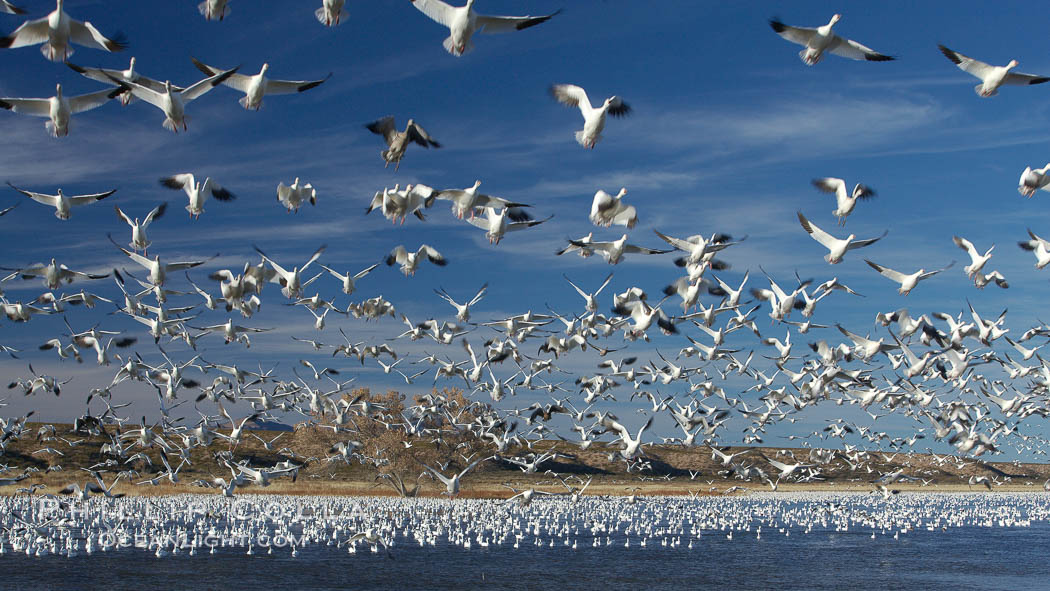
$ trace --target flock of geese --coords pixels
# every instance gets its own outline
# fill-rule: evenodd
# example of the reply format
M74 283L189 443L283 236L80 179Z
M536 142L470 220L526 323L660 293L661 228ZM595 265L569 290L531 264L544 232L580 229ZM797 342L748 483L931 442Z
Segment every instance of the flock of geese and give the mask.
M531 475L556 456L549 442L569 441L581 450L600 449L632 471L652 475L651 447L658 417L678 436L660 439L720 458L726 475L775 487L782 481L816 482L831 465L844 465L881 488L917 475L873 472L871 447L912 454L939 440L960 456L994 455L1011 446L1027 457L1046 455L1046 438L1026 431L1025 420L1050 415L1050 365L1038 353L1050 336L1050 325L1009 329L1002 314L969 306L965 315L942 311L913 315L903 307L876 315L882 336L822 319L815 308L823 299L860 297L835 277L822 282L746 272L739 283L724 281L725 257L743 241L712 230L684 237L655 232L662 248L644 247L626 233L616 240L595 239L593 231L565 242L558 255L598 256L612 266L629 257L671 254L683 274L655 296L621 278L622 292L612 293L613 272L596 286L564 278L583 301L578 309L529 311L478 320L489 285L479 272L476 285L436 295L453 308L422 321L411 320L383 295L353 301L370 273L384 263L411 277L427 263L440 267L457 261L429 244L395 246L365 269L341 269L326 260L323 244L305 262L270 255L255 247L259 259L204 275L195 270L215 257L171 261L146 232L166 215L166 203L148 210L124 202L114 213L131 231L125 246L111 235L104 246L126 258L127 268L102 274L73 270L56 260L13 267L0 283L0 308L9 321L3 334L33 335L38 316L63 314L68 334L39 334L39 352L0 345L27 373L8 378L12 393L88 398L74 417L76 431L109 437L101 453L113 462L90 469L92 481L63 491L84 500L94 493L115 498L109 473L145 484L172 481L192 450L222 441L232 449L216 455L216 469L230 476L198 483L232 497L242 488L296 475L304 466L337 462L383 465L385 450L362 448L353 417L376 418L402 434L406 445L466 429L490 449L472 461L452 453L440 468L419 466L453 497L474 468L486 462L507 462ZM64 96L61 83L51 98L0 98L0 108L42 118L56 142L71 132L71 117L119 99L124 105L139 100L163 111L165 129L187 131L187 106L220 85L237 90L244 110L259 110L266 96L309 92L329 80L271 80L266 63L254 76L192 60L205 77L185 87L141 75L133 58L125 71L69 63L75 45L105 52L123 51L128 43L66 13L61 0L51 14L25 22L0 41L7 51L39 44L43 55L108 88L78 96ZM436 188L417 183L378 190L366 206L394 224L424 223L437 201L449 202L452 217L483 231L490 245L550 220L533 218L533 205L483 193L480 179L467 188ZM243 325L261 308L264 296L311 325L290 338L303 345L294 375L216 360L228 347L249 348L273 328ZM251 421L266 419L331 429L341 440L326 458L304 458L286 447L279 463L261 467L234 453ZM766 429L832 405L861 407L872 422L833 417L802 438L813 450L805 457L772 458L748 450L730 454L717 447L730 437L730 420L744 422L743 444L770 444ZM457 58L473 48L473 34L522 31L558 16L491 16L435 0L411 0L418 12L450 30L442 46ZM886 63L894 58L832 32L841 15L834 15L826 25L810 28L769 21L775 34L804 47L799 58L815 66L826 55ZM549 90L554 101L580 110L584 121L574 139L583 148L596 149L609 116L626 117L632 107L615 95L595 106L581 86L555 83ZM364 366L401 378L414 401L398 417L352 392L345 375ZM383 140L382 161L398 172L410 144L437 149L443 146L412 118L402 128L388 115L364 126ZM1012 72L1016 60L997 68L940 45L950 62L979 79L977 94L992 97L1002 85L1039 85L1050 78ZM855 264L856 252L883 239L824 229L799 210L798 224L822 248L827 264ZM188 215L200 218L209 199L227 203L237 196L215 180L182 173L160 178L162 186L186 193ZM593 226L634 228L646 206L626 204L627 187L613 194L597 189L588 217ZM877 192L866 185L829 177L812 181L816 189L835 196L833 215L840 227ZM954 242L971 260L962 269L976 287L1010 285L990 264L994 248L956 235ZM82 195L50 194L8 184L21 195L53 209L59 224L76 224L73 210L111 197L117 190ZM62 456L55 429L28 430L29 414L0 418L0 449L25 436L53 444L38 451L56 465ZM898 270L864 259L905 296L955 265ZM156 392L160 418L154 423L121 416L119 391ZM318 189L297 177L277 186L277 202L289 212L318 203ZM87 349L114 372L109 383L82 384L74 369ZM1025 198L1050 187L1049 165L1023 171L1017 188ZM344 24L349 16L342 0L324 0L315 17L325 26ZM19 517L7 539L18 551L65 543L17 538L15 531L35 531L30 519ZM403 332L393 338L352 339L353 327L374 320ZM1050 243L1030 231L1020 247L1035 254L1037 269L1050 263ZM547 496L579 498L583 491L562 482L565 491L516 490L521 506ZM12 297L20 280L41 280L47 291L28 301ZM207 0L198 7L208 20L226 20L229 1ZM878 429L874 421L890 412L913 431L899 435ZM439 385L463 386L472 401L467 407L430 388ZM30 361L58 354L61 376L36 372ZM4 484L28 486L32 471L8 465ZM196 401L184 425L168 413L189 399ZM142 480L142 456L156 457L154 476ZM429 298L407 282L404 297L417 304ZM17 223L17 205L0 210L1 223ZM115 330L115 318L130 319L139 330ZM365 533L349 539L374 544L383 537ZM0 11L22 15L22 7L3 1ZM342 316L335 338L325 321ZM645 346L659 332L664 351ZM420 340L439 353L421 353Z

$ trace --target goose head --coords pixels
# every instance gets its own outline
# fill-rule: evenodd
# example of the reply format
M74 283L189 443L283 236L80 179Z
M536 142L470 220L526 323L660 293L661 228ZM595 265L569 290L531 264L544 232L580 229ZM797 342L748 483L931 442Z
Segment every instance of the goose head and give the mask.
M827 26L829 28L830 28L840 21L841 17L841 14L834 14L831 18Z
M269 68L269 64L268 63L264 63L261 68L260 72L260 76L265 75Z
M1012 60L1003 67L1007 70L1009 70L1019 65L1019 64L1017 60Z
M622 187L616 196L616 199L621 199L627 192L626 188Z
M56 98L61 98L62 96L62 85L60 84L56 84Z
M125 77L129 79L133 77L135 72L136 57L131 57L128 69L124 73Z

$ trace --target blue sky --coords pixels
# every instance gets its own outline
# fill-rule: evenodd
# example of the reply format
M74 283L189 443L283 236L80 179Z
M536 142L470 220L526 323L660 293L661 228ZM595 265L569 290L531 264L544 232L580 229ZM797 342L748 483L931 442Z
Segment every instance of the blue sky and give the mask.
M986 317L1009 307L1006 324L1017 334L1037 323L1048 278L1016 244L1028 228L1047 236L1042 194L1024 200L1015 189L1023 167L1044 165L1050 86L1009 87L987 100L973 93L976 82L938 52L937 43L996 65L1017 58L1019 71L1050 75L1043 27L1020 2L1000 11L961 9L958 4L778 2L747 3L479 1L475 9L487 14L562 13L546 23L511 35L477 35L473 52L456 59L440 47L448 32L405 2L348 2L350 21L328 29L313 19L314 2L231 2L232 13L222 22L205 22L192 2L138 3L67 0L66 11L108 33L124 31L130 49L114 55L78 46L70 61L79 65L124 68L133 55L143 75L185 85L201 78L189 58L254 75L268 61L270 78L331 80L301 95L268 97L258 113L241 109L236 92L223 86L191 104L188 134L166 132L159 110L139 102L123 108L116 102L74 117L69 137L49 138L40 119L0 111L2 179L32 191L77 193L119 189L104 202L77 209L68 223L9 189L0 193L0 208L25 201L1 220L0 265L13 268L55 258L76 270L136 269L105 237L127 243L129 230L113 213L113 204L138 217L165 200L172 207L151 229L152 251L171 261L220 255L191 274L199 285L218 291L205 272L257 262L253 243L283 264L301 264L322 243L329 245L320 262L354 272L382 259L396 245L432 244L449 259L445 269L425 265L410 279L383 265L362 281L353 301L381 294L412 320L450 319L453 310L431 292L440 286L462 300L487 281L490 291L473 314L478 321L550 306L563 313L582 312L582 302L561 275L590 290L615 271L601 306L611 307L611 294L637 284L654 297L680 274L670 255L630 258L613 268L594 258L553 255L570 238L616 239L625 229L592 227L587 218L594 191L626 189L640 216L630 241L654 248L664 245L651 230L677 236L723 232L748 239L722 256L733 267L719 275L734 286L750 269L750 286L765 287L760 265L781 285L792 285L795 274L821 282L835 276L867 297L834 294L820 303L814 321L888 337L872 324L875 314L907 306L913 314L966 311L966 298ZM318 335L306 310L286 307L276 285L263 292L263 311L237 323L276 329L254 339L250 350L206 336L205 360L277 367L286 378L298 357L324 361L290 335L338 344L340 325L357 340L381 342L404 327L389 317L377 323L332 318ZM445 201L400 227L363 212L375 190L418 182L440 189L469 187L478 178L485 192L532 205L535 217L553 220L490 247L481 231L452 217ZM71 419L89 388L107 383L116 367L75 366L35 347L65 331L60 314L19 325L0 320L0 343L25 350L22 360L0 359L3 380L28 375L27 360L39 371L74 378L61 398L9 396L7 414L38 408L47 419ZM70 95L102 88L30 48L0 51L0 97L47 97L60 82ZM811 68L767 24L772 16L799 27L824 25L835 11L844 11L835 32L899 59L888 63L855 62L830 55ZM595 102L616 93L635 109L627 119L610 119L596 150L584 150L572 139L581 115L547 96L551 83L579 83ZM445 147L433 151L411 146L398 172L382 168L382 142L362 125L385 115L415 119ZM157 178L183 172L212 177L239 196L232 203L209 202L199 221L186 219L184 196L157 185ZM833 197L815 191L809 181L828 175L873 186L879 198L859 204L843 231L835 227ZM796 210L835 235L889 236L834 267L823 262L825 251L800 228ZM952 244L953 234L996 249L990 266L1008 277L1011 288L977 290L962 271L967 255ZM863 264L864 257L903 271L958 264L902 298L891 283ZM76 329L99 322L140 336L137 349L148 361L160 358L138 325L100 308L66 315ZM289 216L275 200L275 186L297 176L317 187L319 204ZM841 414L861 421L859 409L815 408L778 433L806 432ZM689 345L685 338L654 334L651 345L631 345L643 362ZM362 369L341 359L334 362L367 386L395 385L371 361ZM9 300L30 301L43 289L38 280L0 284ZM153 390L127 387L123 396L138 401L132 414L155 413ZM791 336L800 355L811 340L842 340L835 329ZM591 374L598 358L586 353L562 361L568 371ZM347 301L333 278L321 277L315 289L345 307ZM113 298L116 286L108 279L71 285ZM769 327L766 304L756 315L764 334L783 338L786 326ZM408 355L441 349L422 342L393 344ZM205 310L192 325L221 324L227 314ZM48 1L22 1L34 18L54 9ZM525 406L546 396L521 392L508 406ZM481 327L468 337L476 347L497 333ZM749 336L730 345L773 354ZM22 18L0 14L0 30L13 31ZM616 409L627 417L629 389L620 389ZM668 436L674 430L665 412L655 431ZM185 348L173 342L169 350L187 360ZM722 436L732 444L739 427ZM533 355L539 341L521 346ZM1024 428L1041 433L1034 418ZM459 345L446 354L462 359ZM179 275L171 287L188 287Z

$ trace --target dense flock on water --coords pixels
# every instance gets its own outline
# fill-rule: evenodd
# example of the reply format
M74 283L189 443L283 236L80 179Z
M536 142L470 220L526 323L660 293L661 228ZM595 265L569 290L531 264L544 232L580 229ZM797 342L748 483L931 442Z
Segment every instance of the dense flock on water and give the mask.
M749 238L713 231L684 237L664 233L597 240L593 228L634 227L650 205L630 205L626 186L614 194L598 188L580 235L558 245L558 254L617 265L626 257L665 257L682 275L667 286L639 286L619 271L594 285L569 278L555 287L581 296L575 309L534 308L496 318L486 313L487 277L432 295L412 288L415 273L440 273L459 253L425 244L390 245L361 268L338 268L326 258L345 245L319 246L304 260L271 251L261 229L251 260L205 274L212 253L174 261L147 234L169 208L124 202L113 213L130 234L99 236L99 245L121 258L123 268L107 273L72 269L40 248L41 264L5 260L0 295L5 324L0 339L29 334L49 316L63 317L66 333L39 333L38 351L0 344L0 350L25 363L22 375L4 376L13 395L64 397L75 429L27 426L34 412L0 418L0 449L35 437L52 470L85 434L108 437L88 475L62 490L70 500L35 496L35 469L9 464L0 484L16 487L20 495L2 500L3 551L68 555L100 549L100 536L121 534L191 540L189 553L201 552L209 531L248 539L251 552L260 536L298 537L305 546L370 544L377 552L402 544L690 545L705 533L782 535L820 530L858 529L896 536L918 529L986 524L1021 526L1047 518L1045 497L895 496L894 482L922 480L917 473L872 471L874 448L913 455L939 444L937 461L962 463L1004 452L1029 459L1045 456L1047 440L1026 427L1047 417L1050 367L1040 356L1050 325L1007 326L1007 310L978 309L963 298L967 313L913 313L899 305L876 314L877 328L845 325L818 312L820 301L862 297L836 277L811 279L757 267L730 281L726 257ZM519 466L524 474L544 473L544 461L573 459L550 449L552 441L601 450L632 472L655 474L646 451L653 443L678 444L717 459L728 475L776 489L780 482L820 482L828 465L846 466L881 492L881 496L720 499L602 499L586 496L587 480L546 491L514 489L517 506L488 501L244 497L240 493L319 465L361 463L383 469L391 450L366 449L357 438L359 419L375 420L401 435L405 450L467 433L486 444L485 452L466 457L450 446L436 466L420 462L417 470L455 497L476 466L493 461ZM97 51L72 56L74 47L117 53L130 44L66 13L61 0L51 14L28 20L0 40L5 52L38 45L46 58L106 87L86 95L42 98L0 97L0 108L41 119L56 143L77 132L72 120L114 101L148 103L162 112L165 130L192 133L186 113L196 99L236 90L242 108L259 111L264 97L325 92L327 77L299 80L270 79L266 63L254 76L227 65L192 61L205 77L186 87L144 76L133 58L126 70L91 67ZM903 297L944 273L964 273L976 289L1009 290L1010 282L996 267L993 246L954 236L965 263L920 260L928 268L895 270L856 251L888 239L892 229L862 238L841 227L878 193L861 182L827 177L813 180L815 190L835 196L833 215L817 217L813 200L800 204L796 230L809 234L829 265L865 263ZM504 239L528 242L530 230L550 220L536 206L482 192L480 179L469 187L435 188L420 183L381 188L359 205L397 224L421 224L439 215L464 221L455 228L468 236L480 230L495 250ZM408 17L428 18L449 30L443 45L452 60L474 49L475 34L512 33L528 44L529 27L558 27L558 12L537 16L490 16L435 0L411 0ZM416 121L378 114L358 131L375 133L382 164L396 173L443 144ZM259 439L282 461L261 466L237 451L254 423L266 421L334 434L340 439L320 458ZM769 21L773 33L804 47L798 56L810 67L829 56L888 63L895 58L833 33L836 16L815 29ZM579 85L551 80L550 102L579 110L584 123L574 136L581 148L599 151L608 116L628 117L633 107L618 94L595 103ZM120 498L113 485L173 483L194 450L212 447L215 477L194 482L223 494L156 499ZM59 229L119 190L73 195L9 183L20 202L0 210L0 224L17 224L23 208L53 207ZM169 170L159 184L185 195L185 211L196 219L236 206L237 189L187 171ZM294 362L270 370L250 361L252 346L276 337L250 319L265 306L309 326L290 337L301 346ZM834 416L787 437L824 450L783 457L719 448L729 444L772 445L766 432L835 406L860 407L871 421ZM988 99L1005 87L1041 84L1050 79L979 61L942 45L941 54L980 82L974 91ZM412 396L395 415L365 395L352 396L356 369L368 365ZM324 206L324 192L299 177L277 185L275 211ZM239 500L298 511L288 522L229 515ZM404 292L362 297L384 263L404 273ZM1017 188L1024 198L1050 188L1048 167L1024 169ZM342 0L324 0L315 14L320 27L344 25L350 16ZM129 392L156 397L157 414L139 419L121 412ZM1050 264L1050 243L1031 231L1019 247L1034 254L1038 269ZM203 17L236 28L227 1L200 3ZM397 308L405 300L434 303L434 317L410 319ZM76 370L93 364L113 370L103 383L85 384ZM433 387L462 386L472 402L462 405ZM62 361L55 375L33 370L34 360ZM971 477L968 482L992 489L1010 478ZM875 421L889 414L903 427L891 434ZM19 299L28 282L42 282L46 292ZM0 13L21 14L24 7L1 0ZM151 545L159 555L183 548ZM45 507L76 516L47 517ZM127 118L150 112L129 107ZM364 325L370 337L354 338Z
M714 538L765 537L850 533L898 540L917 531L949 532L958 528L1030 528L1050 520L1050 504L1045 494L959 494L925 493L883 499L875 495L827 493L759 493L746 497L584 497L575 502L566 498L525 505L485 499L406 499L386 497L313 497L248 495L234 501L213 495L182 495L153 498L133 497L88 503L76 509L25 497L4 497L1 522L7 533L0 541L0 552L74 557L99 552L145 551L164 556L230 553L298 555L314 551L374 552L395 558L398 546L457 546L467 550L527 548L533 546L576 550L614 545L637 549L684 548L704 552Z

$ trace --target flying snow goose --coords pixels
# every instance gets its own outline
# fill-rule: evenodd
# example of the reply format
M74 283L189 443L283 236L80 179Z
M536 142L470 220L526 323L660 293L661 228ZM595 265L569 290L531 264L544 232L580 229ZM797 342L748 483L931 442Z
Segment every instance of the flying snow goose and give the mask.
M116 77L110 77L113 82L128 87L134 96L156 107L164 112L165 116L163 127L177 134L180 124L184 131L188 129L185 108L186 104L200 97L236 73L237 67L199 81L192 85L181 90L174 86L169 81L165 81L163 89L157 91L138 82L123 81Z
M560 13L560 10L548 15L535 17L531 16L493 16L477 14L472 8L476 0L467 0L463 7L455 7L438 0L411 0L415 7L436 22L450 29L450 36L443 41L443 46L450 54L459 57L473 48L472 35L477 32L489 34L511 32L528 28L543 23Z
M336 26L342 23L342 21L349 18L349 12L344 8L345 0L322 0L322 6L315 11L315 15L318 21L326 26Z
M1020 176L1018 190L1021 195L1030 198L1035 194L1036 190L1050 191L1050 177L1047 173L1050 168L1050 163L1039 169L1034 169L1027 166Z
M391 162L395 163L395 173L399 168L399 164L405 153L409 143L413 142L426 148L432 147L441 148L441 144L436 141L420 126L412 118L408 120L405 131L399 132L396 128L396 122L394 116L387 116L368 124L365 127L372 132L383 137L389 149L381 151L381 156L385 162L385 169Z
M854 209L859 199L868 199L876 196L876 192L871 188L861 184L856 184L849 195L846 191L846 185L843 179L827 177L812 180L812 184L819 190L826 193L834 193L836 197L837 208L831 213L838 218L838 226L845 225L846 218Z
M834 34L832 28L841 18L841 14L834 14L828 24L815 28L789 26L775 19L769 21L770 26L779 35L786 40L806 47L798 55L806 65L811 66L819 62L826 51L842 57L856 60L879 61L892 61L894 57L879 53L861 44Z
M479 228L486 230L486 235L491 245L498 245L506 233L523 230L543 223L554 216L551 216L543 220L531 220L511 223L507 221L512 215L513 209L503 208L498 210L492 207L486 207L484 217L479 216L470 218L469 223Z
M933 271L926 272L925 269L920 269L914 273L910 274L905 274L865 259L865 262L883 276L891 280L900 284L899 295L907 296L911 290L917 286L918 282L933 276L954 266L954 261L946 267Z
M141 75L136 70L136 58L132 56L128 69L120 70L97 68L89 68L76 65L67 61L66 65L87 78L111 85L120 85L115 79L125 82L134 82L158 92L164 92L164 83ZM120 95L121 105L126 105L135 100L134 93L126 92ZM180 87L172 87L177 91L182 91Z
M290 187L281 182L277 188L277 200L287 208L288 212L297 212L300 206L308 201L312 205L316 205L316 191L310 183L301 184L299 177L296 177Z
M426 219L420 208L429 208L436 198L437 191L427 185L418 184L407 186L403 191L396 184L393 190L385 188L381 191L377 191L365 213L367 214L380 207L384 217L396 224L399 218L403 225L407 215L414 215L422 221Z
M746 240L747 236L736 242L731 242L732 238L724 234L714 234L708 239L700 235L694 235L683 239L675 238L654 230L659 237L676 249L687 253L686 257L675 262L679 266L685 266L696 265L710 262L715 252L717 252Z
M199 12L207 20L217 20L222 21L231 11L228 5L228 0L205 0L199 3L198 8Z
M155 286L159 286L163 285L169 272L184 270L199 266L207 262L208 260L175 262L171 263L162 263L156 254L152 260L143 256L119 246L110 235L110 241L120 250L133 261L145 268L148 272L148 281Z
M48 118L45 127L53 138L68 136L72 115L97 108L115 97L126 93L127 88L109 89L67 98L63 96L62 85L56 84L56 95L49 98L0 98L0 108L10 110L16 113Z
M954 51L942 45L937 45L941 52L962 70L982 80L982 83L975 87L975 91L979 96L987 98L998 94L998 88L1002 85L1026 85L1039 84L1050 81L1050 77L1019 73L1013 73L1009 71L1018 65L1017 60L1012 60L1004 66L993 66Z
M561 255L567 252L578 251L580 258L586 258L594 254L594 250L590 246L593 242L593 232L578 239L568 239L569 244L562 249L556 251L556 255Z
M964 270L969 278L974 278L981 270L990 259L995 246L994 243L982 256L977 250L973 243L966 239L958 236L953 236L953 242L961 249L967 252L971 259L971 264L964 267Z
M876 242L887 235L889 231L885 231L880 237L855 241L855 234L850 234L846 239L837 239L813 224L799 211L797 215L801 225L808 234L815 240L827 248L830 252L823 258L830 264L836 264L841 262L843 257L847 251L868 246Z
M594 195L589 219L595 225L601 227L608 227L612 225L619 225L633 228L637 222L637 216L636 207L622 204L622 198L627 192L626 188L621 188L615 197L600 189Z
M185 208L191 216L198 218L204 211L203 207L204 203L209 196L213 197L217 200L225 202L237 198L234 194L223 188L209 177L202 183L197 183L192 173L183 173L160 179L160 184L174 190L183 190L189 198L189 203Z
M302 289L309 285L314 279L304 282L302 280L302 273L312 264L318 259L327 247L327 245L321 245L301 267L294 267L290 272L275 262L256 246L254 248L273 269L277 273L270 281L282 285L282 293L289 298L300 298L302 294Z
M443 266L447 265L446 259L435 249L423 243L415 252L408 252L403 245L399 245L392 250L385 260L387 265L391 266L396 263L401 266L401 271L404 275L409 276L413 275L417 269L419 264L425 259L438 266Z
M141 223L137 217L133 220L122 211L118 206L113 206L119 218L129 225L132 229L132 240L128 245L134 250L142 250L144 254L151 243L147 238L146 230L152 221L161 217L166 210L167 205L166 201L149 212Z
M26 14L26 11L20 7L13 4L7 0L0 0L0 13L15 14Z
M71 207L89 204L103 199L115 193L116 189L103 193L72 196L67 196L59 189L57 195L52 195L37 193L25 190L8 183L10 187L28 197L39 203L50 206L55 208L55 216L61 220L69 220L71 216Z
M1 280L6 281L18 277L29 280L35 277L42 278L46 287L53 290L59 289L63 283L69 284L78 279L100 279L108 277L108 273L101 275L75 271L63 264L57 263L56 259L52 258L49 264L38 263L16 270Z
M1041 269L1050 263L1050 242L1036 235L1028 228L1028 233L1031 239L1027 241L1022 241L1018 242L1019 246L1023 249L1034 253L1037 259L1036 268Z
M584 89L578 86L570 84L557 84L550 87L550 93L559 102L568 106L578 106L584 119L584 128L575 132L576 141L583 147L593 149L599 139L604 128L607 113L615 117L623 117L631 112L631 107L618 96L608 97L599 108L593 107Z
M624 234L620 239L609 242L597 242L591 241L585 242L577 240L570 240L571 245L581 248L586 248L600 253L607 262L614 265L619 263L625 254L644 254L648 255L657 254L664 254L670 252L669 250L659 250L642 247L627 243L627 234Z
M437 192L434 198L441 200L447 200L452 202L452 210L454 215L461 219L468 213L473 217L476 208L484 208L488 207L510 209L509 216L512 221L527 221L532 218L519 209L529 205L509 201L505 199L484 194L477 191L481 184L481 180L476 180L473 186L462 190L458 189L444 190Z
M233 74L221 81L223 85L233 88L246 94L239 101L240 106L248 110L259 110L265 95L277 95L299 93L316 87L331 78L331 73L323 79L310 81L295 81L270 79L265 76L269 68L269 63L264 63L259 73L255 75ZM207 76L218 76L228 71L206 65L195 59L191 58L195 66Z
M89 22L72 19L63 9L64 0L57 0L56 9L44 17L27 21L8 36L0 38L0 48L16 48L44 43L40 50L46 58L52 61L63 61L75 52L70 43L112 52L121 51L127 47L121 34L115 35L113 39L105 37Z

